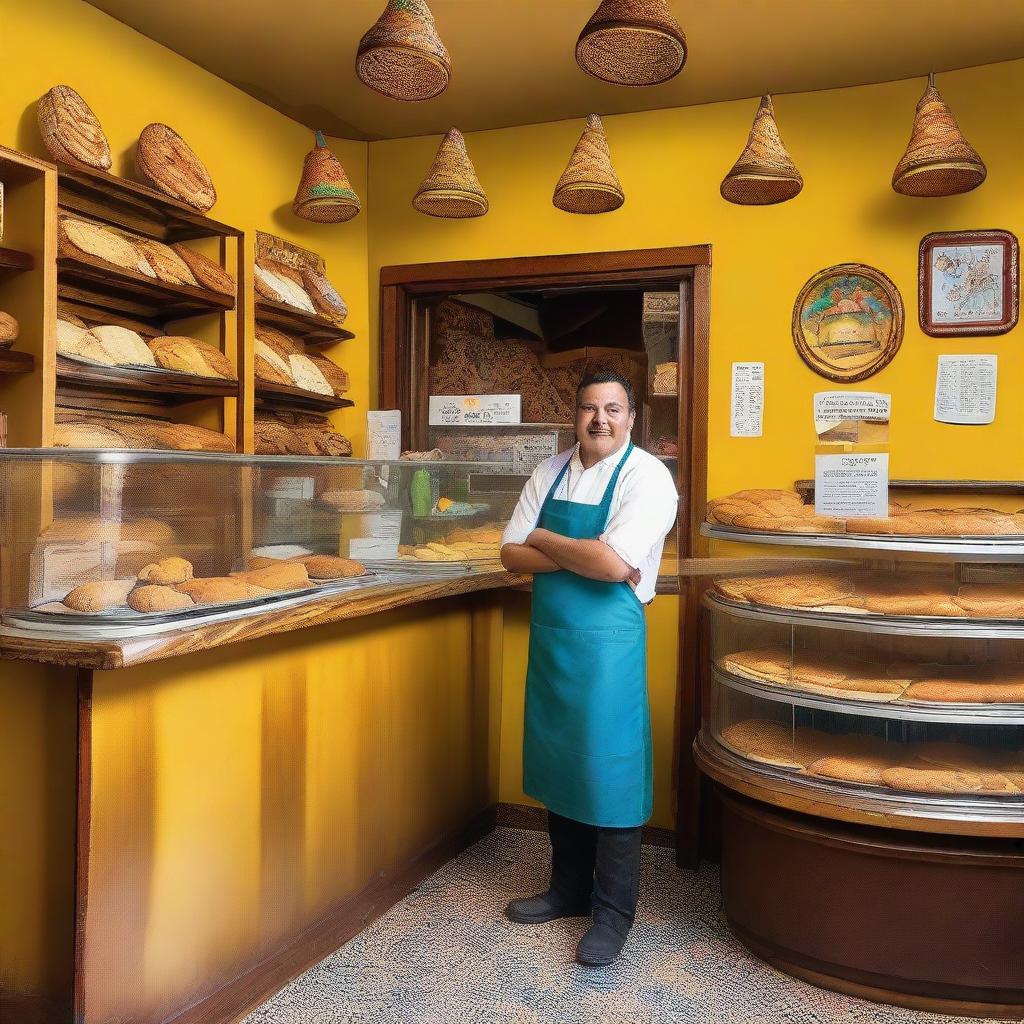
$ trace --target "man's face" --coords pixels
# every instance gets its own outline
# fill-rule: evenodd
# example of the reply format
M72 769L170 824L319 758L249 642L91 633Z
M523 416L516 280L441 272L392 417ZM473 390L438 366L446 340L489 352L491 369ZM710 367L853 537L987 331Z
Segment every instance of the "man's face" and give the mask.
M620 383L611 382L590 385L580 394L576 416L576 434L583 453L598 460L605 458L623 446L628 440L636 414L630 411L625 390Z

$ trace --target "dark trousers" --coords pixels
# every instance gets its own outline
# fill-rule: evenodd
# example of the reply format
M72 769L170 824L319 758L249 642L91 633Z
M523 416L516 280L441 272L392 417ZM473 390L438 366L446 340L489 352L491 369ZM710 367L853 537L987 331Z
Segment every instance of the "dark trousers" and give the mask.
M548 811L548 828L552 849L551 891L567 904L592 906L593 921L608 924L623 936L628 932L635 918L638 893L641 844L641 828L618 828L594 826L560 816Z

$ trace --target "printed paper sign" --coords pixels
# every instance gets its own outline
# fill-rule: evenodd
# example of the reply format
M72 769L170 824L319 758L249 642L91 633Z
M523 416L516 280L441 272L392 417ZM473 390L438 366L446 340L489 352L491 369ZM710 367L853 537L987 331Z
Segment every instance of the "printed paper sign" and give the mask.
M888 428L891 415L891 394L868 392L828 391L815 393L813 405L815 428L819 440L825 442L888 443Z
M529 474L545 459L552 457L558 453L558 435L556 431L541 432L532 436L519 437L515 440L513 455L513 472L520 474Z
M815 461L815 510L818 515L841 517L887 517L888 511L889 454L837 454L833 455L817 455Z
M396 410L367 411L367 460L397 461L401 454L401 410Z
M997 355L939 355L935 393L934 416L936 421L954 424L974 425L993 423L995 415L997 380Z
M428 421L430 426L457 425L518 425L521 421L521 395L446 396L430 396L429 401Z
M763 433L763 419L765 376L765 362L734 362L732 366L731 407L731 422L730 437L760 437Z

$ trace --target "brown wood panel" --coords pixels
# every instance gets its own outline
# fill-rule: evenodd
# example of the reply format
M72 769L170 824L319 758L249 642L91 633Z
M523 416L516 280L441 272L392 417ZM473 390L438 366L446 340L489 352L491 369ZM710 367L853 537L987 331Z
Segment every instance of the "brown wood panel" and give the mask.
M321 395L293 386L278 384L260 379L255 382L255 393L256 405L277 408L297 409L301 411L314 411L325 412L338 409L355 407L355 402L349 399Z
M255 303L256 321L299 336L308 345L315 347L331 345L341 341L354 339L356 335L327 319L315 314L311 314L284 303L275 302L258 296Z
M0 274L25 271L33 269L35 265L34 257L29 253L10 248L0 247Z
M725 793L722 882L725 910L736 933L758 953L784 970L793 966L813 973L822 985L920 1009L994 1016L1024 1017L1024 974L1020 969L1020 949L1024 941L1024 921L1019 913L1019 892L1024 879L1024 852L1014 840L920 837L876 827L838 824L784 811Z
M472 287L464 290L484 290L512 284L522 288L526 279L531 286L564 283L567 276L579 278L589 275L608 275L618 271L634 278L640 272L666 270L673 274L681 267L709 265L711 260L711 247L706 245L654 249L461 261L382 267L380 280L383 286L404 285L414 290L431 291L444 291L451 285L459 286L472 281Z
M411 585L385 585L359 592L317 598L295 608L268 611L229 622L182 629L178 631L133 639L87 642L0 636L0 658L24 660L75 667L109 670L207 650L233 643L388 611L416 603L510 586L523 582L523 578L499 571Z
M142 367L114 367L86 364L57 355L57 380L78 388L118 394L128 391L160 399L169 405L213 397L238 396L238 383L221 378L205 377L169 371L153 370Z
M170 284L127 269L117 267L84 253L74 256L58 257L59 296L83 301L102 309L107 308L136 314L142 319L158 320L163 322L211 313L219 313L235 308L235 297L193 286Z
M12 349L0 350L0 373L17 374L34 372L35 360L32 354L18 351Z
M215 236L241 236L240 231L205 215L192 207L149 186L96 169L58 164L61 208L169 243Z

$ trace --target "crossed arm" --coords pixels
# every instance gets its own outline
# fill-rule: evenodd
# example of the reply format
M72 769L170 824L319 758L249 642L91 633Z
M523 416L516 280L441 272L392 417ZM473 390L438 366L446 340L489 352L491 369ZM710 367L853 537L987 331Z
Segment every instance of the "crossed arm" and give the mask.
M524 544L505 543L501 549L501 561L505 568L512 572L535 574L564 569L590 579L611 582L629 581L634 587L639 580L639 572L626 563L608 544L596 539L572 539L538 527L532 531Z

